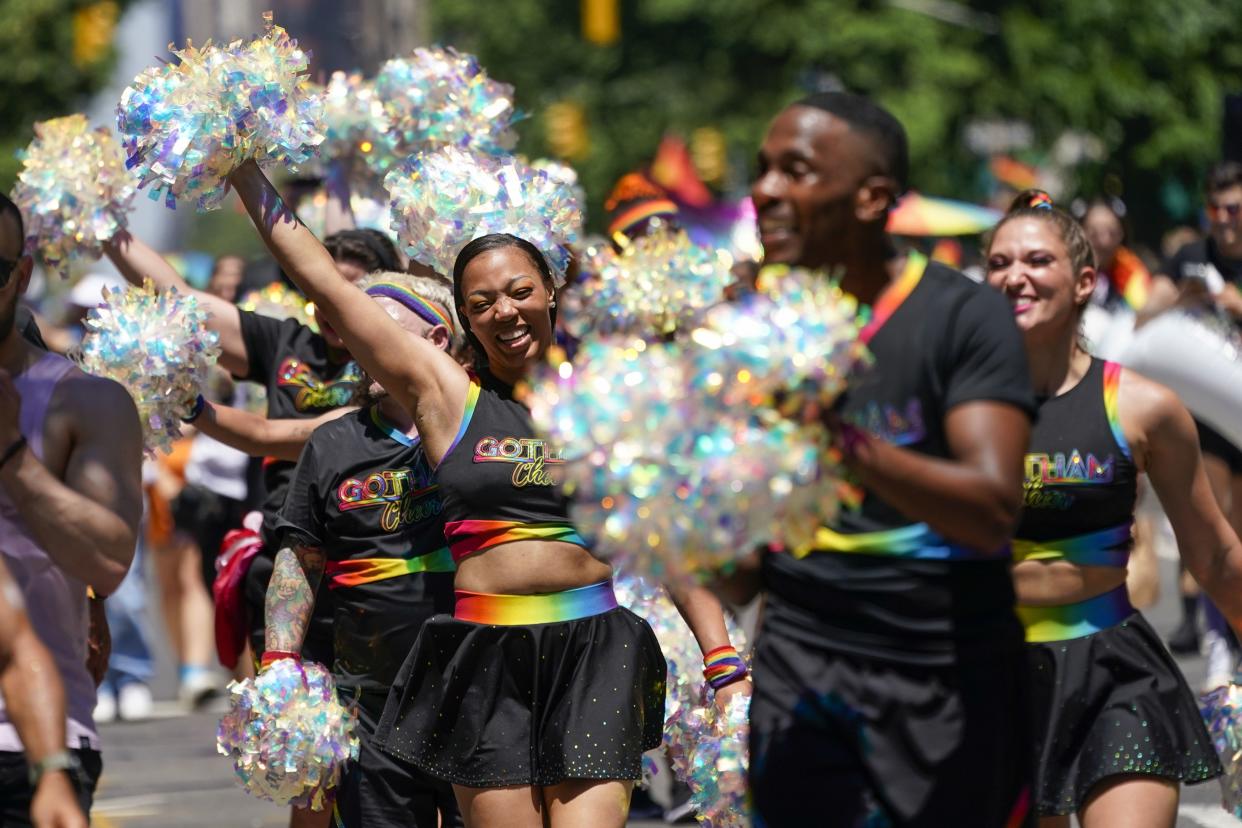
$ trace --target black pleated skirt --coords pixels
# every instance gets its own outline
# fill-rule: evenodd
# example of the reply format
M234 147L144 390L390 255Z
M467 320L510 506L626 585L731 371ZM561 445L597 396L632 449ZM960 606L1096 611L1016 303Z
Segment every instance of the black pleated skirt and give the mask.
M1037 754L1036 804L1041 817L1080 811L1094 786L1110 777L1122 775L1148 775L1188 784L1205 781L1221 774L1221 767L1198 710L1196 700L1170 655L1142 615L1136 611L1120 624L1074 639L1028 644Z
M437 778L469 787L544 786L575 778L635 780L641 777L641 755L661 743L664 713L666 663L653 632L644 620L622 607L565 622L510 626L483 624L440 615L426 623L393 686L374 740L379 747Z

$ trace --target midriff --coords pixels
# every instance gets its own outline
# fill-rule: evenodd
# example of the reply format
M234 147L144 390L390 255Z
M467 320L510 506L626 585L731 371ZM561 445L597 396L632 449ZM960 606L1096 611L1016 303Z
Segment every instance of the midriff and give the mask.
M1058 606L1076 603L1100 595L1126 583L1126 569L1118 567L1084 566L1061 560L1042 561L1029 559L1013 566L1013 576L1018 605L1029 606Z
M475 592L517 595L557 592L594 584L612 577L612 567L591 555L585 548L575 544L553 541L519 540L485 549L459 561L454 582L455 588Z

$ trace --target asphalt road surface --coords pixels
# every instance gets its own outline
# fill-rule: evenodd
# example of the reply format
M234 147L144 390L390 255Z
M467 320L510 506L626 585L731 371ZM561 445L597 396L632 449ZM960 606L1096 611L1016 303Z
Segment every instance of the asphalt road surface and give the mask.
M225 758L216 754L214 734L218 713L208 711L186 716L173 701L157 702L156 718L146 722L105 725L102 732L105 766L93 814L95 828L262 828L287 825L287 810L248 797L233 781L231 768ZM1219 787L1215 781L1184 789L1177 828L1237 828L1241 824L1219 808ZM1174 588L1175 564L1166 554L1161 561L1162 585L1160 602L1146 614L1157 630L1166 635L1178 621ZM165 654L161 651L159 673L155 685L157 698L173 698L172 669ZM1204 674L1203 658L1194 657L1178 659L1193 688L1197 688ZM650 828L664 823L651 821L632 821L630 825ZM808 826L814 825L814 808L808 812Z

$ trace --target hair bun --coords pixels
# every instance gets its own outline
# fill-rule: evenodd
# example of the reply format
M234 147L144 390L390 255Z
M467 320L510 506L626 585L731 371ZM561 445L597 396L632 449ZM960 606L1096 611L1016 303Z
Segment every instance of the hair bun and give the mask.
M1011 214L1021 210L1038 209L1052 210L1054 206L1052 197L1045 191L1038 189L1028 189L1020 193L1011 203L1007 212Z

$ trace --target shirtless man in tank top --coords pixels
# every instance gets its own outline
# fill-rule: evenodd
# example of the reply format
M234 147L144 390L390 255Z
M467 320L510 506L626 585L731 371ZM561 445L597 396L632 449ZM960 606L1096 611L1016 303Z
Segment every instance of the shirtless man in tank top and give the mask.
M0 194L0 554L24 598L32 627L52 654L65 692L65 766L73 769L83 810L88 811L101 768L98 735L94 725L95 683L87 666L88 586L102 597L118 588L132 561L141 511L141 431L136 409L127 392L117 383L85 374L66 359L30 345L15 326L17 305L30 280L32 261L23 254L22 218L13 203ZM0 703L0 766L30 759L14 727L14 716ZM31 795L21 780L6 780L0 787L0 801Z

